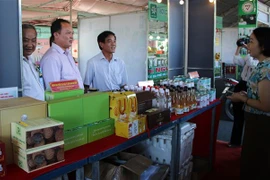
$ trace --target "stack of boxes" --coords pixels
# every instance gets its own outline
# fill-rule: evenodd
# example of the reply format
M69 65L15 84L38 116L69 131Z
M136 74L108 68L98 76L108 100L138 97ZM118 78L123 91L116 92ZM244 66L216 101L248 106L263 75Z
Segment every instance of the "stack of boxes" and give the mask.
M18 98L3 100L0 101L0 140L4 143L5 143L6 152L13 152L12 142L11 137L11 123L14 122L18 122L23 118L27 118L29 121L33 119L43 118L47 117L47 103L43 101L36 100L28 97L20 97L22 98ZM13 154L11 153L6 153L6 161L7 165L12 164L13 162Z
M130 138L135 136L146 131L146 116L144 115L138 115L137 113L138 103L137 98L135 93L130 91L125 91L127 92L113 92L109 93L110 97L110 117L114 119L115 121L115 131L116 135L122 137L126 138Z
M57 99L48 101L48 116L54 119L64 122L65 126L64 130L65 150L69 150L77 147L94 141L95 140L101 139L107 136L114 134L114 121L109 118L109 96L107 93L96 92L92 93L79 95L73 97Z
M27 172L31 172L60 162L64 160L64 144L63 123L52 119L45 118L27 121L13 122L11 124L11 134L13 146L14 161L16 164Z

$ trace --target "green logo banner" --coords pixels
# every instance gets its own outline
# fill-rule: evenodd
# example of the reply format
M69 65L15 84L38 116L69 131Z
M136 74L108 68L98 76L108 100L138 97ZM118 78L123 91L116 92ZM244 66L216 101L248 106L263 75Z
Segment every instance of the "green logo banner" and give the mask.
M245 28L252 27L256 27L257 25L257 0L239 0L238 5L238 27Z
M223 17L217 16L216 17L216 28L218 29L222 29L223 27Z
M149 1L148 4L149 9L148 10L148 16L149 20L153 20L163 22L167 22L168 20L168 8L166 4L161 3L157 3Z

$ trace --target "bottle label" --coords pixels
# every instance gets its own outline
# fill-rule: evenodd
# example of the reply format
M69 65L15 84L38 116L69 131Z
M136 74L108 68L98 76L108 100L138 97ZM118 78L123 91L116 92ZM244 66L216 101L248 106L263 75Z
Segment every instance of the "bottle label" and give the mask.
M189 107L184 107L184 112L189 112Z
M175 108L175 113L176 115L183 114L184 114L184 109L182 108Z

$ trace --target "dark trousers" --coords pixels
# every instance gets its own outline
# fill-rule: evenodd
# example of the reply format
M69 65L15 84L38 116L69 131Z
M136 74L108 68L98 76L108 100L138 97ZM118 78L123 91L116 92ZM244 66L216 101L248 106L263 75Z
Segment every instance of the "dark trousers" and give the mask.
M245 131L243 141L241 157L241 168L240 172L241 180L270 180L270 140L269 142L270 137L270 133L269 129L270 125L270 116L252 114L245 112Z
M234 145L241 145L242 136L243 132L244 120L244 114L243 107L244 103L240 102L235 102L237 103L233 103L233 104L234 122L232 131L230 143ZM242 81L242 80L235 86L234 91L234 92L247 91L246 81Z

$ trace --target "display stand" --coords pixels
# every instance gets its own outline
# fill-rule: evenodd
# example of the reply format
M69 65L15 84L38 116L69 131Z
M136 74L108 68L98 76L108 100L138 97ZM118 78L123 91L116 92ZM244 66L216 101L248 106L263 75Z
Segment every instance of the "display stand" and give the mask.
M211 168L213 167L213 163L215 159L215 149L214 142L216 141L218 124L221 106L220 100L216 100L206 107L192 111L181 116L172 116L170 122L154 129L150 130L131 139L127 139L113 135L94 142L79 147L65 152L65 161L61 163L31 173L27 173L14 164L7 166L7 173L4 180L16 179L19 177L22 179L42 179L46 180L58 177L64 174L80 168L89 163L93 163L93 176L95 180L99 180L99 161L109 156L133 146L138 143L169 129L173 129L172 150L172 159L170 167L171 174L170 179L176 179L179 172L179 168L181 144L179 143L181 138L181 123L186 121L199 122L203 126L197 126L195 133L195 137L197 136L203 142L207 142L202 146L208 146L207 154ZM211 129L203 137L196 133L204 129ZM194 141L195 152L200 156L200 152L196 148L196 141ZM204 116L203 120L200 116Z

